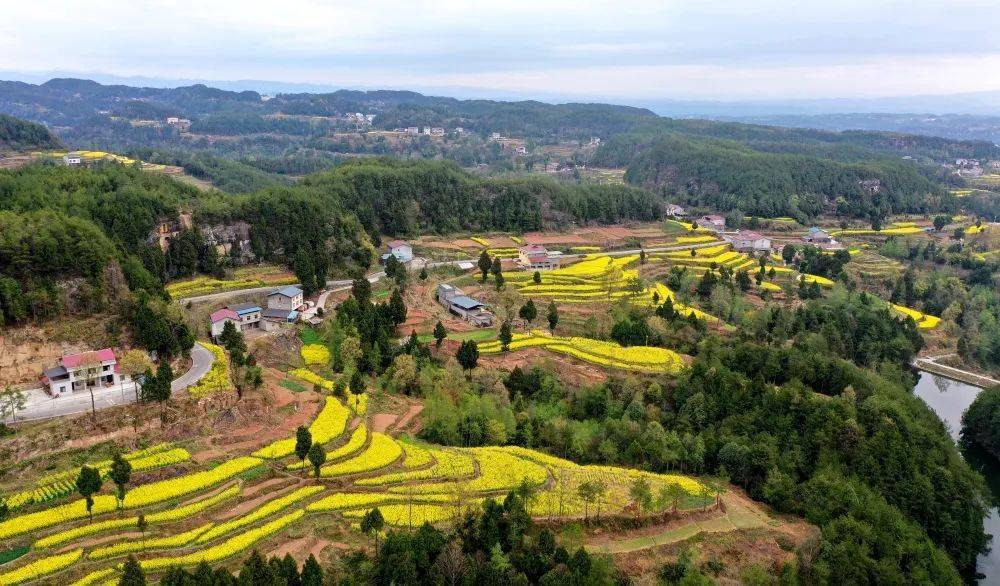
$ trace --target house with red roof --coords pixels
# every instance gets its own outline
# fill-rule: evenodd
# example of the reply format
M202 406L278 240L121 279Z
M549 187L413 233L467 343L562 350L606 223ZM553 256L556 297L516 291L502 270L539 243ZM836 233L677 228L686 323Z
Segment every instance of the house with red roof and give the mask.
M412 247L408 242L401 240L392 240L386 244L387 251L380 256L383 263L387 260L389 256L394 256L400 263L407 263L413 260L413 252Z
M227 307L214 311L210 316L210 334L213 339L220 335L223 332L226 322L232 322L238 331L241 330L241 318L235 311Z
M51 395L58 397L67 394L99 388L111 387L121 382L120 368L113 350L109 347L99 350L61 356L58 366L44 370L41 381Z

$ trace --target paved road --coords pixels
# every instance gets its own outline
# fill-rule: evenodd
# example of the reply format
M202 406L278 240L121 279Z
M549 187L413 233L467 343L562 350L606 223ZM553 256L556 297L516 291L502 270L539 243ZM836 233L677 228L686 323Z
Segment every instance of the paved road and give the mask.
M26 392L28 399L25 407L15 416L14 421L33 421L88 412L92 409L91 396L89 392L54 398L50 397L43 389L32 389ZM175 395L184 391L190 386L196 383L209 372L214 362L214 356L206 347L196 343L191 352L192 364L190 369L172 382L171 389ZM95 390L92 404L98 409L102 409L136 402L136 384L130 381L110 388Z

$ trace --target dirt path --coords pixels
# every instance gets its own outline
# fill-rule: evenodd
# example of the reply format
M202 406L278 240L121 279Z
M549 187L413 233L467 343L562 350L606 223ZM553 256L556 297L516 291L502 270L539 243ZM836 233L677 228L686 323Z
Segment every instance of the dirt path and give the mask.
M264 489L278 485L287 484L289 483L290 479L286 477L282 477L278 478L273 478L254 485L249 486L244 489L242 496L247 497L252 497Z
M706 517L697 516L692 519L682 519L665 524L612 535L600 535L587 539L586 548L592 551L615 554L632 552L683 541L701 533L720 533L762 527L768 525L780 525L780 522L772 519L757 505L742 495L734 493L728 493L722 497L726 510L723 514Z
M424 407L422 404L416 404L411 406L403 416L396 423L393 430L400 431L405 431L413 419L421 413Z

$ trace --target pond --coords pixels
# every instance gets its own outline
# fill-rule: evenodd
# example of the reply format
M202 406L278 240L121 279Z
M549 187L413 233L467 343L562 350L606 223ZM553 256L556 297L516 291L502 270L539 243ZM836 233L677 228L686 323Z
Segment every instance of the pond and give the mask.
M946 423L953 438L957 442L960 436L962 415L982 389L977 387L926 372L921 372L918 382L914 389L914 394L924 400L933 411ZM977 569L984 577L981 583L986 584L1000 583L1000 511L994 506L985 522L985 529L987 533L997 536L994 540L993 549L990 553L979 557ZM1000 501L1000 462L980 449L973 447L963 450L963 455L972 468L984 475L996 502Z

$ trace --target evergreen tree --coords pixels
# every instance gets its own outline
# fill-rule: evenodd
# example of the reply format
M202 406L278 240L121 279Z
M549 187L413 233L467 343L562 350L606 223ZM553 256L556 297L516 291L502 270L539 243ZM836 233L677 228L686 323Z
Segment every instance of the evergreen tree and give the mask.
M485 248L480 255L477 265L481 273L481 279L484 284L492 267L493 261Z
M393 323L397 326L405 322L407 315L407 308L399 289L395 287L389 301L389 308Z
M379 546L378 537L384 526L384 519L378 507L375 507L367 512L362 519L360 526L362 531L366 534L373 536L375 544L376 556L378 556Z
M316 271L311 252L305 247L300 247L296 252L293 263L293 270L302 287L304 295L308 297L314 294L318 289L315 277Z
M325 450L321 444L316 443L312 445L308 453L308 458L314 470L315 476L318 479L320 475L320 470L326 459L326 454Z
M122 575L118 582L118 586L146 586L146 581L145 575L138 561L134 555L129 555L122 568Z
M443 340L447 337L447 331L443 325L441 321L438 321L435 326L433 331L433 335L436 341L436 345L439 349L442 344Z
M124 499L132 470L132 466L130 462L124 458L120 453L115 453L109 475L116 486L117 490L116 494L119 508L121 507Z
M365 392L365 377L360 369L355 369L351 376L348 387L351 393L358 394Z
M352 286L352 295L359 305L363 308L367 306L370 302L371 294L371 284L366 277L362 276L353 281Z
M526 303L519 309L518 315L523 319L530 324L537 316L537 307L532 299L528 299Z
M299 426L296 431L295 454L304 465L305 460L309 453L312 443L312 437L309 428L305 426Z
M510 321L504 321L500 329L498 338L500 342L501 349L504 353L508 351L512 340L512 331Z
M549 325L550 332L554 332L556 328L559 321L559 315L557 307L553 299L549 305L547 314L547 318Z
M301 586L322 586L324 579L324 573L320 565L313 554L310 554L303 565L301 576Z
M532 279L534 284L541 284L542 280L542 279L540 271L535 270L533 274Z
M81 468L75 483L78 492L85 498L86 509L92 522L93 495L101 489L102 483L101 473L96 469L85 465Z
M467 340L462 342L456 354L456 358L464 370L472 370L477 366L479 355L478 344L473 340Z

